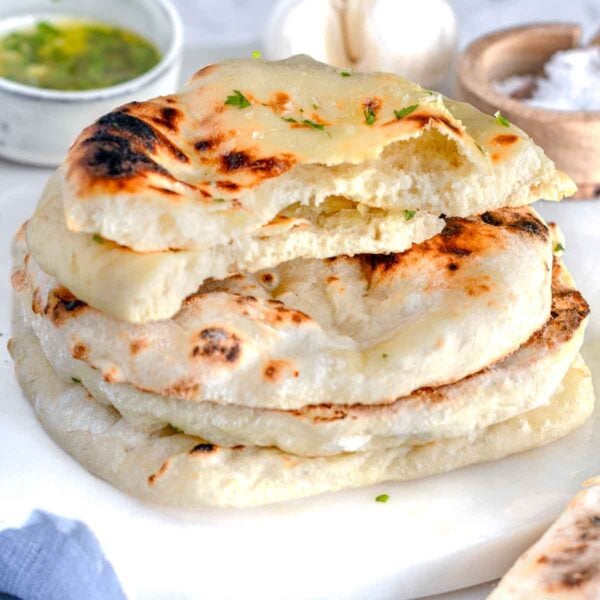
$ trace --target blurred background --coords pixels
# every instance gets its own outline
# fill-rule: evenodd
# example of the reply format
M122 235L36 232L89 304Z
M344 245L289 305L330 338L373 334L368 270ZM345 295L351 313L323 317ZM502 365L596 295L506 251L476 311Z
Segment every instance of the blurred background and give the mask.
M279 0L173 0L183 17L185 33L184 75L192 73L199 64L226 56L248 56L249 51L262 48L269 17ZM458 46L462 48L481 35L506 27L531 22L569 22L581 24L585 40L592 37L600 27L600 0L449 0L456 15L458 34ZM399 20L410 17L410 12L418 8L421 0L395 0L399 8ZM330 0L316 0L326 5Z

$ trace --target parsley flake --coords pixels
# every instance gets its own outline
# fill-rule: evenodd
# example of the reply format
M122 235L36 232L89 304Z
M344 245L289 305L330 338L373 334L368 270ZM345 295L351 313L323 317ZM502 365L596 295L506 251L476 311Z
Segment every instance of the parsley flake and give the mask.
M93 241L99 244L103 244L105 240L104 239L103 237L98 234L94 234L93 237Z
M497 124L501 125L505 127L510 127L510 122L507 118L502 115L500 111L496 111L494 115Z
M299 123L318 130L324 130L325 125L316 122L305 118L302 114L300 122L295 117L282 117L283 121L294 123Z
M351 75L351 73L347 71L342 71L338 74L343 77L350 77Z
M82 383L81 379L80 379L76 377L71 377L72 382L76 384L80 384Z
M386 359L388 356L388 354L387 353L383 353L382 356L382 358Z
M322 130L324 130L324 125L319 123L317 123L311 120L303 118L302 123L311 127L315 129Z
M412 219L415 215L416 214L416 210L411 210L405 209L404 212L404 216L407 221Z
M376 114L372 106L368 105L364 110L363 113L365 117L365 120L366 124L371 125L375 122L376 118Z
M480 152L484 155L485 155L485 152L483 148L479 143L475 142L476 145Z
M555 253L563 252L565 249L563 245L559 242L560 243L556 243L553 250L554 250L554 254Z
M220 197L216 197L218 198L213 198L213 203L221 203L225 201L224 198Z
M261 51L257 50L254 50L251 55L253 60L259 60L262 58L262 54Z
M233 89L234 94L228 96L224 104L227 105L235 106L241 109L248 107L250 103L246 97L238 90Z
M432 96L436 94L434 91L430 90L425 90L428 95L432 95Z
M389 498L390 498L388 494L379 494L375 499L375 501L380 503L384 503L388 502Z
M419 105L418 104L414 104L399 110L395 110L393 111L395 116L397 120L399 120L405 117L413 112L417 109Z

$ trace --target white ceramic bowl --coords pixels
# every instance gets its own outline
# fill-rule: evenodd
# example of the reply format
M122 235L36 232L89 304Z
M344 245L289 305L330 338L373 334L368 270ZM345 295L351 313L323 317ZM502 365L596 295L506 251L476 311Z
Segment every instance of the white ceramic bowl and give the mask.
M133 30L153 42L161 53L162 59L155 67L138 77L118 85L90 91L58 91L26 86L0 77L0 156L21 162L45 166L56 166L63 158L68 148L82 129L118 105L134 100L141 100L173 92L177 88L181 62L182 26L179 15L169 0L59 0L0 0L0 34L31 25L39 20L63 17L75 17L98 20Z

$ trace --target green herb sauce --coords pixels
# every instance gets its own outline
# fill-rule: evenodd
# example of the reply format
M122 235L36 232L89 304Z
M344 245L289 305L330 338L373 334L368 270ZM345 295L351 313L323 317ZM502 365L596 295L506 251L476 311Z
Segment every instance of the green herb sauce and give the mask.
M137 34L127 30L99 22L67 19L53 22L41 21L31 28L11 32L0 38L0 76L22 84L49 89L79 91L108 87L134 78L148 71L160 61L160 54L153 44Z

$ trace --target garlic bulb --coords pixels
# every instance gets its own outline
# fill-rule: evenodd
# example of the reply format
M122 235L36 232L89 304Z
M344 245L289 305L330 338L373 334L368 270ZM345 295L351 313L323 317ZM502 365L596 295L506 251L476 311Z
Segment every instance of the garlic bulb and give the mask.
M456 20L452 9L446 0L420 0L411 4L398 0L285 0L276 7L267 29L264 55L270 59L280 59L296 54L309 54L315 59L341 67L350 67L360 71L392 71L415 81L426 87L441 88L447 81L456 52L457 39Z

